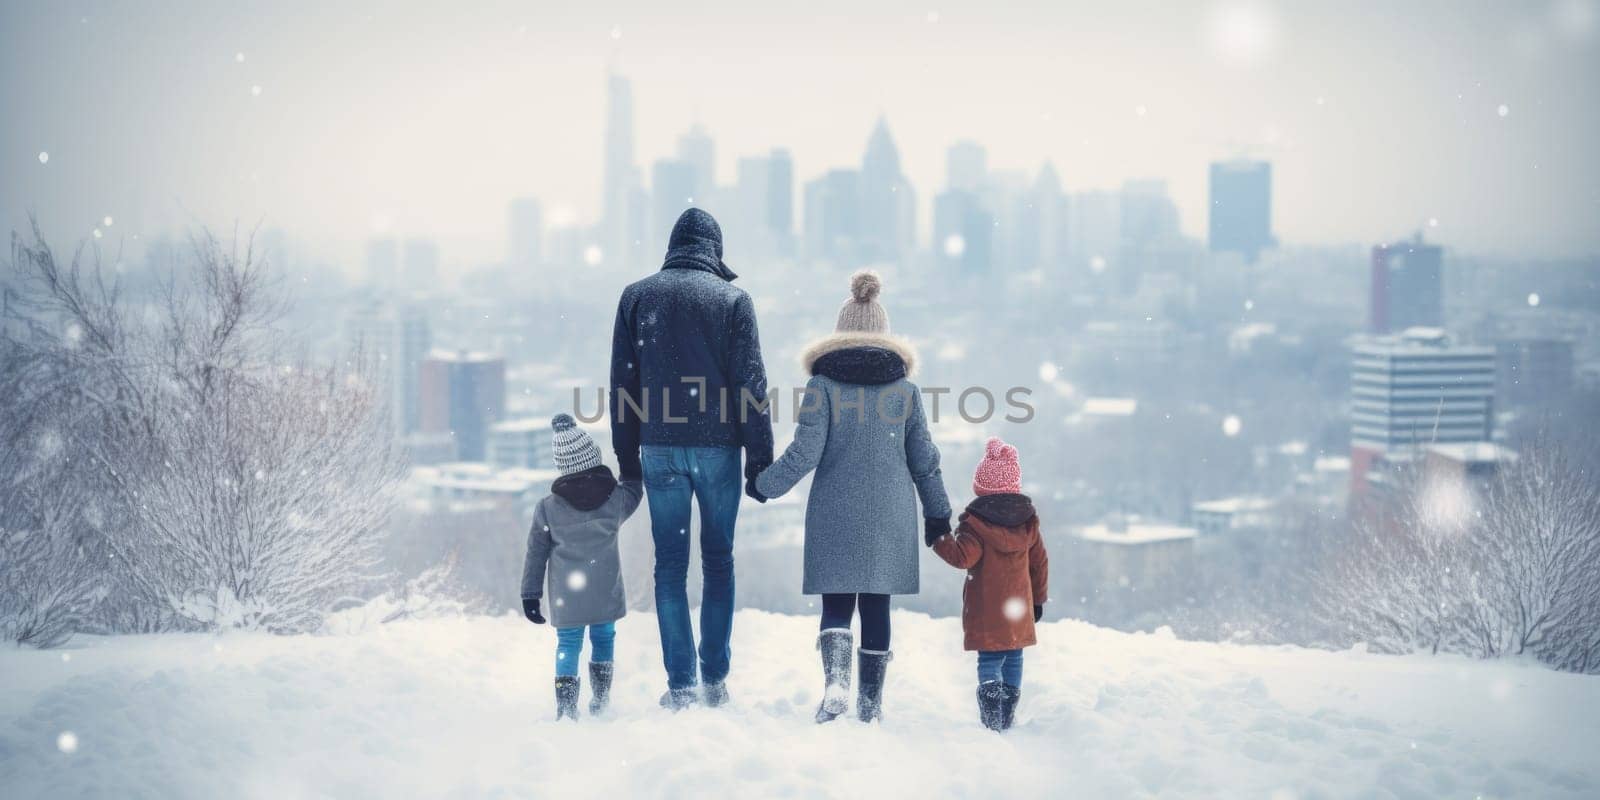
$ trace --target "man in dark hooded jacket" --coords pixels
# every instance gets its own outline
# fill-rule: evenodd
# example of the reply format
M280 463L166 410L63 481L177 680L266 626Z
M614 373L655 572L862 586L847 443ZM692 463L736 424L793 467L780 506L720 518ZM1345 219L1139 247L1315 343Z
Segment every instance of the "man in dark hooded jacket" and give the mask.
M675 222L662 270L625 288L614 325L609 408L620 477L644 476L655 546L655 600L669 690L661 704L676 710L697 701L696 684L703 682L706 703L715 707L725 702L734 593L733 536L740 496L740 447L744 449L745 492L759 501L766 501L753 489L753 478L772 462L773 440L765 374L751 298L731 283L737 276L725 265L720 227L710 214L691 207ZM697 499L701 509L700 547L704 579L697 667L686 589L691 501Z

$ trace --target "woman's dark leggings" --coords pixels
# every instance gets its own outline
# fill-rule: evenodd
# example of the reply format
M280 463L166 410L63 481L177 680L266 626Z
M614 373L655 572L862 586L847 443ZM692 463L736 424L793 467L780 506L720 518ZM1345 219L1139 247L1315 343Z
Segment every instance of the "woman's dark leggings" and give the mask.
M862 593L858 594L822 594L823 606L820 628L824 630L835 628L850 629L856 608L860 606L861 630L860 649L872 651L888 651L890 643L890 620L889 616L890 596L885 594Z

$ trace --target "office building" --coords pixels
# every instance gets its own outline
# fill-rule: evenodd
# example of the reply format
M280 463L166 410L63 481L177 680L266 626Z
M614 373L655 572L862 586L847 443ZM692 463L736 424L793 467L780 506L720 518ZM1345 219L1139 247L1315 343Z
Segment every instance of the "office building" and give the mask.
M1455 344L1443 331L1433 328L1414 328L1397 335L1375 337L1355 345L1352 372L1352 436L1351 469L1352 496L1359 496L1392 465L1413 462L1428 445L1491 442L1494 422L1495 371L1494 347Z
M681 213L689 207L703 205L697 196L699 189L696 164L680 159L663 159L655 162L652 167L651 196L653 207L649 234L646 240L646 252L657 253L665 252L672 228Z
M503 359L480 353L434 350L421 363L418 380L419 392L418 409L422 432L450 432L456 441L457 459L465 461L482 461L486 458L488 436L491 426L501 420L505 413L505 364Z
M1442 250L1439 246L1424 243L1419 232L1412 240L1374 246L1371 257L1370 331L1380 334L1402 331L1412 327L1438 327L1442 325Z
M806 184L804 207L804 238L807 257L816 260L825 260L839 266L854 266L860 262L861 184L859 171L848 169L834 169Z
M499 469L521 468L534 469L550 469L553 464L553 432L548 418L524 418L497 423L490 427L487 446L487 459L490 465Z
M700 124L696 123L689 131L680 136L677 142L677 158L691 165L694 173L694 183L700 193L708 196L716 185L715 152L714 140Z
M388 409L394 435L403 437L420 429L418 403L418 373L421 363L431 348L431 333L426 314L419 308L373 304L351 315L345 322L346 339L350 348L362 360L362 369L372 376L380 391L382 401Z
M1236 253L1252 264L1256 261L1261 251L1274 245L1271 222L1271 165L1266 161L1240 160L1211 163L1210 172L1209 244L1213 253Z

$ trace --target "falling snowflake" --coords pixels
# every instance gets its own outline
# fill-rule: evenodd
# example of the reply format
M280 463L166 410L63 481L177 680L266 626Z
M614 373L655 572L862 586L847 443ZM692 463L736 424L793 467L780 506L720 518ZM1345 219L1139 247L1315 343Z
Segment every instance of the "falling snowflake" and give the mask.
M1439 223L1438 218L1430 217L1427 222L1427 223L1430 228L1434 228L1438 227Z
M926 13L925 19L928 24L936 24L940 22L941 16L937 10L931 10Z
M65 663L71 661L71 654L64 652L61 655L61 661Z
M252 85L250 92L251 91L252 96L260 96L262 92L262 87L259 85Z
M1135 109L1136 116L1143 117L1147 115L1147 107L1144 105L1138 105Z
M92 232L93 238L98 239L103 238L103 233L100 228L95 228Z
M1230 414L1223 419L1222 426L1222 431L1225 436L1232 437L1237 436L1240 432L1242 428L1242 422L1238 416Z
M78 748L78 737L71 731L63 731L57 736L56 745L59 751L65 754L70 754L75 753Z
M963 255L966 248L966 244L964 238L959 235L953 234L944 239L943 249L946 256L953 258L959 257Z
M1049 383L1056 381L1059 375L1059 367L1053 363L1048 361L1041 363L1038 369L1039 380Z
M1027 604L1021 597L1011 597L1006 600L1003 606L1003 613L1007 619L1014 622L1021 621L1027 614Z
M597 245L590 245L583 251L583 259L586 265L591 266L596 266L603 262L603 250Z
M1096 274L1104 272L1107 267L1107 261L1103 256L1095 255L1090 260L1090 269Z
M240 52L236 52L234 58L236 63L243 63L245 60L245 55L241 50Z
M40 151L38 155L39 163L43 165L48 163L50 157L48 151Z
M1500 117L1504 118L1508 116L1510 112L1509 106L1505 104L1500 104L1497 109L1497 113Z
M580 570L575 570L567 575L566 584L568 589L574 591L582 591L587 586L587 577L586 573Z
M622 37L622 29L618 26L613 26L610 30L610 37L614 40L620 40Z
M1538 293L1530 293L1527 297L1526 302L1531 307L1537 307L1540 303L1540 297Z
M103 227L110 227L114 224L114 220L112 216L108 215L103 218Z

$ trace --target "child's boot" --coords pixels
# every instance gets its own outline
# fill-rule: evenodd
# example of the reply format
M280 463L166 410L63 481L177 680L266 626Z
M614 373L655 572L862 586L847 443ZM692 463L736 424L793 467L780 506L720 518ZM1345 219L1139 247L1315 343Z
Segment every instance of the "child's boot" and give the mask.
M976 693L980 716L980 720L986 728L998 732L1003 730L1004 703L1007 696L1004 685L997 681L988 681L979 685Z
M575 676L557 676L555 680L556 708L558 721L565 716L575 721L578 719L578 699L580 688L580 679Z
M1016 709L1019 703L1021 691L1019 687L1003 683L1002 688L1004 692L1002 704L1001 730L1009 730L1014 722Z
M882 695L887 665L892 658L892 653L888 651L871 651L863 649L858 651L859 689L857 703L858 718L865 723L882 719L881 706Z
M591 684L592 698L589 705L589 710L592 716L597 716L605 710L609 701L609 692L612 684L613 672L613 662L590 662L589 669Z
M851 656L853 648L853 634L848 628L823 630L819 635L818 643L825 679L825 690L823 699L815 715L815 721L820 724L834 720L846 711L851 683Z

